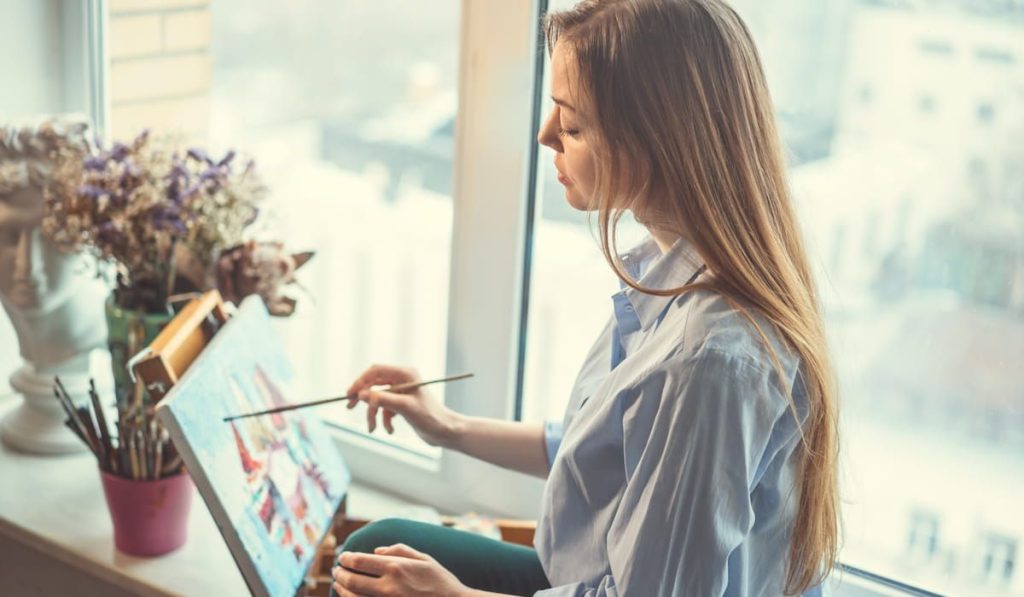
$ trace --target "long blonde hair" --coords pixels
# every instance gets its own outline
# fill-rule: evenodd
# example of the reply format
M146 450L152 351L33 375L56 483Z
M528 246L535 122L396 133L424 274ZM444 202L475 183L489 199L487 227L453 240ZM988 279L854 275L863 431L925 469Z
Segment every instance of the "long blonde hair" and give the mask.
M837 427L837 391L828 351L820 306L792 205L771 101L760 60L748 30L734 10L721 0L584 0L572 10L550 14L544 23L549 53L561 41L579 73L575 98L595 125L584 127L595 156L596 188L590 200L597 212L603 253L619 278L638 291L670 297L702 287L719 293L752 324L770 350L777 369L781 364L752 312L768 322L789 350L801 359L800 372L808 400L808 415L803 427L798 508L790 541L785 591L795 595L821 582L834 565L838 548ZM673 289L643 288L627 274L615 248L615 224L628 210L642 223L689 239L713 275L700 282Z

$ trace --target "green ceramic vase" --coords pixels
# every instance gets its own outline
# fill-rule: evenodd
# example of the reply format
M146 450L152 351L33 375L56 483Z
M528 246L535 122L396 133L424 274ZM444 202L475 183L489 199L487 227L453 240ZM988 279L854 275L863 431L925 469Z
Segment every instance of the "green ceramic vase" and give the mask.
M127 367L128 361L152 342L162 329L173 319L173 315L165 313L152 313L123 309L115 304L113 294L106 301L105 310L108 327L108 343L111 355L113 377L118 405L124 405L132 396L133 385Z

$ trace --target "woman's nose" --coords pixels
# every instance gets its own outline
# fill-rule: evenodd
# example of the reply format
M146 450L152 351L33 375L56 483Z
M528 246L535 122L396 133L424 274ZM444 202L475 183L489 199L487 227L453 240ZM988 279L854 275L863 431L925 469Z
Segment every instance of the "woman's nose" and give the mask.
M562 146L557 131L556 113L553 110L541 127L538 133L538 142L543 145L551 148L560 154L562 151Z

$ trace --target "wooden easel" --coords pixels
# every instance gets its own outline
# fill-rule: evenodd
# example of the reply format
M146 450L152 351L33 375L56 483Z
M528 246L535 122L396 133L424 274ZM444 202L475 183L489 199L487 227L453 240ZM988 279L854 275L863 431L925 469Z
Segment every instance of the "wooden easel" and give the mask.
M142 381L154 402L159 401L181 377L210 341L217 331L230 318L220 293L216 290L212 290L190 301L141 353L129 360L129 367L134 378Z

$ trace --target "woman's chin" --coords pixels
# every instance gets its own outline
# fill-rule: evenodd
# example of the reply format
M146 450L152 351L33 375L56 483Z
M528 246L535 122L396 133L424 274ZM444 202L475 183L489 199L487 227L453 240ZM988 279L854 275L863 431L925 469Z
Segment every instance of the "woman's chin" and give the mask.
M566 199L570 206L579 211L591 211L592 209L588 200L579 194L574 187L567 187L565 191Z

